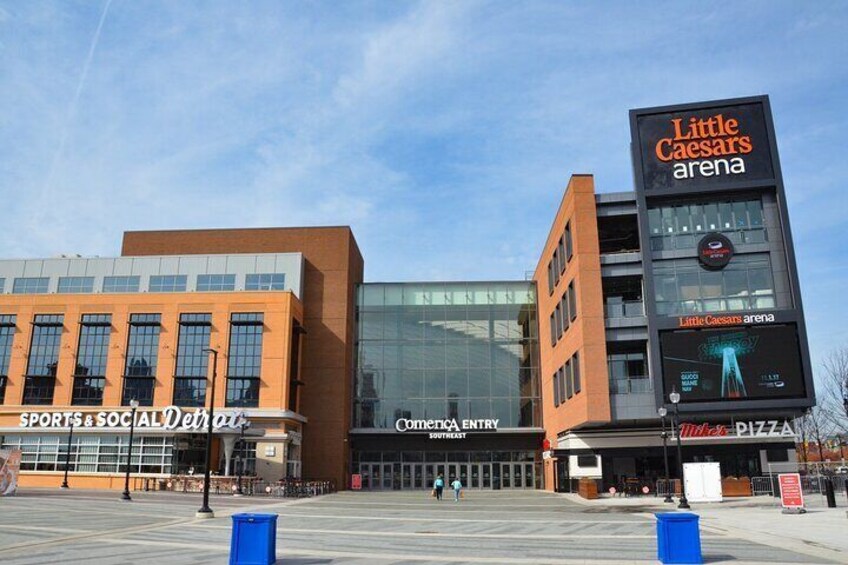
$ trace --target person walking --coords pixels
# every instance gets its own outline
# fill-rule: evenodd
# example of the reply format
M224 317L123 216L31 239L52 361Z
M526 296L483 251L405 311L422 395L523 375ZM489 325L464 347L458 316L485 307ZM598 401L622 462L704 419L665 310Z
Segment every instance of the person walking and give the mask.
M436 495L437 500L441 500L443 492L444 486L444 480L441 474L434 480L434 488Z
M459 502L462 486L462 484L459 478L455 478L451 485L454 492L455 498L455 502Z

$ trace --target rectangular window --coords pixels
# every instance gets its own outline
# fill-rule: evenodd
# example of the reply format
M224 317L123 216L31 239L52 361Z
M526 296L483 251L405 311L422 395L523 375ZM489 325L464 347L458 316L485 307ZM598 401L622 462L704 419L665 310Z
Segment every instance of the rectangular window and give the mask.
M110 435L74 434L69 456L69 471L89 474L96 473L109 473L113 474L124 471L128 447L128 435ZM67 437L55 435L36 436L32 435L16 436L6 435L3 439L2 448L16 448L22 451L21 470L34 471L63 471L66 460ZM173 446L174 437L135 435L131 457L131 469L133 473L170 474L172 470Z
M86 405L97 406L102 405L107 360L111 329L111 316L100 314L84 314L80 322L80 332L72 395L72 405Z
M564 236L559 239L557 250L557 254L560 259L560 265L559 270L560 274L564 273L566 269L567 263L567 258L564 241Z
M551 345L554 347L558 339L558 336L556 328L556 314L555 312L550 315L550 329Z
M197 291L235 291L235 274L204 274L197 277Z
M560 399L560 403L565 403L567 398L566 393L566 388L567 370L564 364L558 369L559 379L559 387L558 385Z
M561 299L560 304L560 309L562 317L563 332L567 331L570 325L570 318L568 300L568 291L566 290Z
M564 373L566 393L566 398L568 399L572 398L573 394L573 371L570 358L565 365Z
M570 318L572 321L576 319L577 315L576 298L576 293L574 285L574 281L571 281L568 286L567 292L568 298L568 309Z
M576 351L571 362L572 369L573 381L573 388L575 395L581 391L581 379L580 370L579 355Z
M561 402L559 391L559 384L560 372L561 371L557 370L553 377L553 383L554 405L557 408Z
M140 286L140 276L106 276L103 281L103 293L132 293L139 292Z
M153 406L155 380L157 369L161 314L131 314L129 321L129 331L124 374L124 383L122 397L122 406L128 406L133 399L137 400L141 406Z
M297 412L299 408L298 398L300 387L304 384L300 380L300 355L301 341L304 330L295 320L293 323L293 330L291 338L290 355L290 378L289 401L288 408L293 412Z
M28 359L23 398L23 404L46 405L52 405L58 361L58 356L63 328L63 315L35 315L33 321L32 337Z
M230 323L230 339L228 355L226 406L231 407L258 407L259 403L260 376L261 368L263 328L263 313L232 313Z
M555 286L555 278L556 276L554 272L555 267L553 260L548 263L548 282L549 294L553 293Z
M48 292L49 282L49 277L26 277L22 278L15 278L13 282L13 294L44 294Z
M186 291L187 283L187 275L152 275L149 280L149 292L182 292Z
M562 319L561 310L558 304L554 312L555 332L556 330L557 341L561 337L563 332L562 323Z
M5 390L8 377L8 371L11 354L12 346L16 329L16 315L0 315L0 404L3 404L5 400Z
M209 356L208 350L209 346L211 329L211 314L182 314L180 318L174 389L174 405L185 406L203 407L205 402Z
M577 466L581 468L593 468L597 466L597 457L594 455L579 455L577 458Z
M572 234L571 229L570 222L567 222L565 229L565 238L566 260L569 263L573 255L573 247Z
M94 289L94 277L60 277L58 281L58 293L92 293Z
M246 276L245 287L245 291L266 291L285 290L285 274L281 273L266 273L264 274L249 274Z

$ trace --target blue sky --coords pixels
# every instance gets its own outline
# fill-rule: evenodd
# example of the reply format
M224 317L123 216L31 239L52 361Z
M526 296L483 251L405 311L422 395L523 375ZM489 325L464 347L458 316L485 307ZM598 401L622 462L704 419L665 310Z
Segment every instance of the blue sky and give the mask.
M533 268L570 173L593 173L598 192L632 190L627 112L630 108L766 93L771 95L814 357L848 341L843 285L848 284L846 229L848 57L848 4L841 2L393 2L151 2L91 0L82 2L0 1L0 195L5 238L0 239L1 257L51 256L56 254L115 255L124 229L350 224L365 255L367 280L516 279Z

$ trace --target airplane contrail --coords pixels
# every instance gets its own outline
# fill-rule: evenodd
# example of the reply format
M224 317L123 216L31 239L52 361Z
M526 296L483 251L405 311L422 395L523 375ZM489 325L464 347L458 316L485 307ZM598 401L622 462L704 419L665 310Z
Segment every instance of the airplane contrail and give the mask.
M98 24L91 41L89 48L76 90L70 104L60 140L59 145L53 159L41 193L42 198L46 197L46 192L52 184L58 163L63 155L73 120L76 114L77 108L99 40L112 0L107 0L103 8Z

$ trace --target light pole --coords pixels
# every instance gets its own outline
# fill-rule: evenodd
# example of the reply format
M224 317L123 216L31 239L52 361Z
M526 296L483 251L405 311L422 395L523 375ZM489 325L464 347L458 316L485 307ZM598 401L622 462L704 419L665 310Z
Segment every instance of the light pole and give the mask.
M131 498L129 488L129 482L132 459L132 453L134 429L135 416L139 403L135 398L130 401L131 411L131 419L128 450L126 462L125 481L125 487L122 496L122 500L127 501L131 501Z
M244 432L246 420L245 419L245 412L241 411L239 414L240 428L240 441L241 457L237 459L237 492L239 496L243 495L242 484L242 477L246 460L246 453L244 439Z
M64 478L60 488L64 489L69 489L68 480L68 476L70 460L70 455L72 443L74 426L74 421L71 417L70 423L70 427L67 445L66 457L65 459Z
M673 425L677 439L678 464L679 468L679 477L681 485L681 493L679 501L678 508L685 509L690 509L685 492L685 486L683 469L682 448L680 429L679 412L679 404L681 397L675 386L669 395L669 399L674 407L674 412Z
M670 488L670 480L669 463L667 445L667 438L666 423L665 419L667 414L667 409L664 407L659 407L658 412L661 419L661 424L662 428L661 435L663 443L663 449L665 473L666 493L664 501L666 503L673 503L672 492Z
M214 518L214 513L209 506L210 476L211 470L211 448L213 437L213 426L215 395L215 389L217 377L217 372L218 350L211 348L203 350L207 353L211 353L213 357L211 394L209 406L205 458L205 466L203 496L202 506L196 513L196 518Z

